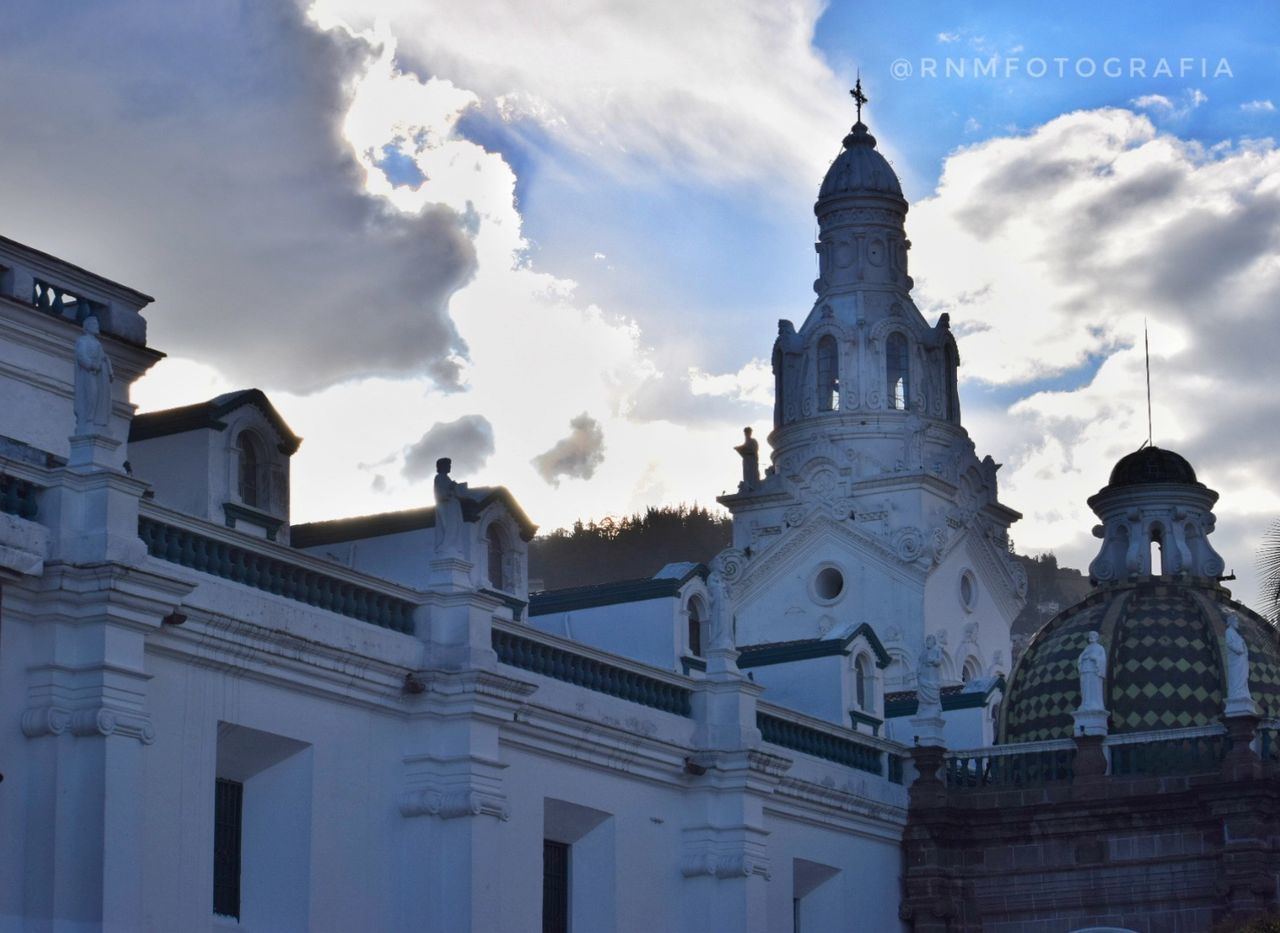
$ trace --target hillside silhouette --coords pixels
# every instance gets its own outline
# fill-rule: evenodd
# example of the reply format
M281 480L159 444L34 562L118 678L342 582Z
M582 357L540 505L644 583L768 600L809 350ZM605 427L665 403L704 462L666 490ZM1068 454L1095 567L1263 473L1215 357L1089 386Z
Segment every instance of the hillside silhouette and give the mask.
M537 537L529 544L529 588L547 590L650 577L670 562L706 562L731 543L732 523L728 515L718 515L701 506L682 504L674 507L648 508L645 512L619 518L607 517L597 522L576 522L570 530L562 528Z
M529 576L531 590L548 590L651 577L669 562L707 562L732 541L732 521L727 515L716 514L701 506L683 504L673 507L649 507L645 512L619 518L607 517L597 522L575 522L571 529L561 528L535 538L529 548ZM1089 592L1088 578L1075 569L1060 567L1055 555L1049 553L1036 556L1011 555L1024 566L1028 580L1027 604L1012 625L1013 635L1030 635L1056 613L1075 604Z

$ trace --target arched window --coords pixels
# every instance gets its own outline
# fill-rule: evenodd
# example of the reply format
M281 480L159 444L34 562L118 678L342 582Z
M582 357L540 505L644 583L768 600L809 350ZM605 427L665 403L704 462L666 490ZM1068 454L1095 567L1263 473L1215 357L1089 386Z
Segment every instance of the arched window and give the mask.
M854 665L855 687L855 700L860 710L867 711L871 709L873 700L871 687L872 679L869 660L865 654L860 654L856 659Z
M886 345L887 400L889 409L904 410L908 409L909 387L909 360L907 339L903 334L895 332L889 336Z
M688 606L688 649L690 656L702 657L702 634L701 630L702 622L699 605L696 600L691 600Z
M240 500L246 505L254 507L264 507L267 501L265 475L265 464L260 442L248 431L240 432L237 442L239 461L238 491Z
M500 527L496 523L489 525L486 533L488 576L490 584L496 589L502 591L508 590L509 584L505 575L505 566L506 551L504 535Z
M980 676L980 668L977 660L971 657L965 661L961 676L962 683L966 684Z
M839 401L839 375L838 348L835 338L827 334L818 341L816 362L818 406L819 411L829 411L838 409Z

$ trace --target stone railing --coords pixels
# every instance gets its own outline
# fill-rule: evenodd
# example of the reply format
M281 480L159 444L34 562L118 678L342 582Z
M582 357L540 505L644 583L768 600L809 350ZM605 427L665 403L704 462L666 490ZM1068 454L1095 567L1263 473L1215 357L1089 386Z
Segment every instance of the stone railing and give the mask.
M510 666L683 717L692 716L692 688L673 675L668 676L654 668L618 659L607 660L592 650L531 629L522 629L518 632L495 624L492 633L492 646L501 662Z
M1076 745L1072 739L1064 739L962 750L948 751L944 759L944 780L949 789L969 789L1003 787L1035 787L1072 780Z
M839 726L818 721L781 707L761 703L757 712L757 725L765 742L879 776L884 776L896 783L902 783L902 759L899 745Z
M326 568L323 560L262 541L217 531L212 527L200 530L190 527L192 520L175 517L166 519L153 514L139 517L139 535L153 557L378 626L412 634L415 604L404 596L392 594L394 587L378 588L373 580L356 582Z
M38 513L37 494L39 489L35 484L15 476L0 473L0 512L11 514L27 520L36 520Z
M1122 734L1107 736L1103 743L1110 760L1110 773L1115 776L1164 775L1216 772L1230 746L1225 728L1222 724L1184 729Z

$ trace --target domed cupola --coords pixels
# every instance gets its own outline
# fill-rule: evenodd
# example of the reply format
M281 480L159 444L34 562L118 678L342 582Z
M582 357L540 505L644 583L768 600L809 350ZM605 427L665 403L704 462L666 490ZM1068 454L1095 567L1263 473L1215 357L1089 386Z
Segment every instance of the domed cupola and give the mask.
M843 139L843 150L832 164L821 185L816 213L821 216L824 200L848 196L884 196L901 201L904 214L907 208L899 180L886 159L876 148L876 139L860 119Z
M910 245L905 235L905 218L908 208L898 177L883 155L876 149L876 140L861 119L861 105L866 102L860 83L853 93L859 105L858 120L843 141L843 146L824 177L814 209L820 227L816 248L819 255L819 277L813 286L820 299L845 294L867 287L909 290L912 284L907 274L907 251Z
M1207 540L1216 525L1211 509L1219 495L1198 481L1191 465L1178 454L1149 445L1122 458L1113 468L1108 485L1087 501L1102 522L1092 532L1104 542L1089 568L1090 583L1097 584L1154 575L1221 579L1225 564Z
M1138 732L1210 725L1221 721L1227 690L1225 647L1227 620L1233 613L1248 649L1250 690L1262 716L1280 716L1280 646L1274 626L1235 600L1220 583L1224 563L1206 540L1215 527L1211 508L1219 496L1197 480L1192 466L1176 452L1146 447L1122 458L1111 472L1109 484L1088 501L1103 523L1093 530L1104 542L1089 571L1095 588L1086 599L1055 617L1035 635L1010 674L1000 729L1000 742L1024 742L1064 738L1072 735L1073 713L1081 703L1077 661L1094 631L1107 654L1105 700L1111 733Z

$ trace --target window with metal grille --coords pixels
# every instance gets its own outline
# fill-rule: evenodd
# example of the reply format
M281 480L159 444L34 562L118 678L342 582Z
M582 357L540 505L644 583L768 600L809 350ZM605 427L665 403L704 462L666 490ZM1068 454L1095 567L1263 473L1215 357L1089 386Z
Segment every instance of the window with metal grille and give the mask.
M543 933L569 933L569 859L570 845L550 840L544 840L543 864Z
M213 910L218 915L240 918L243 783L219 778L215 788Z

